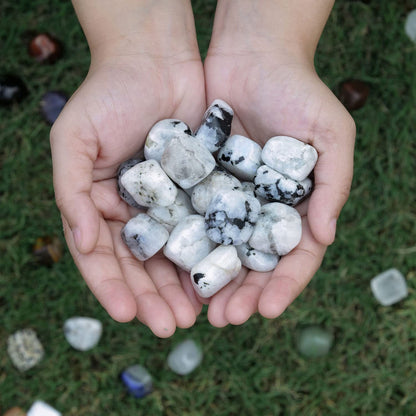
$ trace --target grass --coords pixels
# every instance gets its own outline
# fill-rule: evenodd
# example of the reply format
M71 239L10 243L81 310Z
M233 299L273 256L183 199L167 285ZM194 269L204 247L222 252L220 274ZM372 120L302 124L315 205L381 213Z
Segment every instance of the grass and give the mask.
M378 2L338 1L321 40L316 58L317 72L334 91L341 80L352 77L370 82L371 92L367 105L353 114L357 124L355 174L350 199L340 218L336 243L330 247L321 268L308 287L281 318L268 321L256 315L240 327L212 328L203 312L194 328L178 331L171 339L156 339L147 328L135 322L120 325L110 319L86 287L66 250L62 260L51 268L34 265L30 250L37 236L57 233L63 240L59 215L53 200L48 130L38 111L39 99L46 90L58 89L70 94L84 77L89 65L88 49L70 3L55 0L47 2L22 0L18 2L4 0L0 7L3 18L0 30L2 49L1 72L18 72L29 86L30 97L10 108L0 108L0 159L2 168L0 218L1 273L0 278L0 413L15 405L27 408L37 399L45 400L66 415L228 415L416 415L414 376L416 372L416 197L416 147L415 136L416 114L416 46L405 37L403 23L412 1ZM7 336L24 327L34 327L46 350L45 358L38 366L22 374L14 368L6 352ZM75 351L66 343L62 331L63 320L74 315L94 316L104 323L103 337L96 349L83 353ZM369 281L373 276L392 266L403 271L409 286L409 298L388 309L378 305L370 292ZM319 324L334 330L335 344L329 355L319 359L307 359L296 353L295 344L297 328L308 324ZM165 362L169 349L189 336L203 344L205 356L202 365L192 374L181 378L169 371ZM27 54L25 49L31 31L47 31L65 41L65 57L53 65L38 65ZM120 370L133 363L145 365L154 376L155 392L141 400L136 400L125 393L118 377ZM199 41L203 56L207 48L215 1L194 1Z

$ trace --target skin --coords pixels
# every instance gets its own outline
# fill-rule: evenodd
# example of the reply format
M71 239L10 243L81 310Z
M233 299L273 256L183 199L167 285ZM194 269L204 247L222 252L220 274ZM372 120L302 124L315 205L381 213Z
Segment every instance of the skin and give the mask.
M315 48L333 3L325 0L261 1L254 6L250 0L219 1L208 55L203 68L197 45L191 6L188 0L124 0L123 7L114 8L112 0L75 0L74 5L91 50L91 66L87 77L65 107L51 131L51 142L56 200L61 213L68 246L76 264L93 293L114 319L123 322L136 318L150 328L159 337L170 337L177 327L185 328L193 325L204 303L208 303L208 317L213 326L244 323L256 311L269 318L278 317L304 288L319 267L327 247L334 239L337 218L347 198L351 181L355 127L351 117L315 73L313 63ZM313 145L318 150L319 160L315 170L315 189L310 199L299 208L303 218L303 237L298 247L281 261L272 273L258 273L243 269L238 277L209 300L199 299L193 291L188 274L179 270L160 253L146 262L136 260L121 241L120 229L136 212L118 197L114 178L118 165L143 147L147 132L161 118L179 118L194 128L198 127L206 106L216 98L222 98L232 106L236 114L232 132L249 136L262 144L277 133L293 136Z

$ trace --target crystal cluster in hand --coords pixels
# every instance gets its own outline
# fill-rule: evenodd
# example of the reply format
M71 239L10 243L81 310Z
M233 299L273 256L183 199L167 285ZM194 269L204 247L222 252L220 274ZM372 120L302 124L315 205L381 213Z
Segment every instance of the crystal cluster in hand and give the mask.
M130 205L143 211L129 221L122 230L122 238L134 256L141 261L145 261L162 249L165 256L182 269L189 272L194 289L202 297L211 297L238 275L242 266L260 272L270 271L275 268L281 256L286 255L298 245L302 234L301 217L294 207L309 195L313 186L311 175L318 158L316 150L311 146L291 137L279 136L270 138L263 148L252 139L239 135L230 136L233 111L224 101L217 99L208 107L201 124L194 135L183 121L173 119L161 120L149 131L142 154L124 162L118 169L118 188L120 197Z

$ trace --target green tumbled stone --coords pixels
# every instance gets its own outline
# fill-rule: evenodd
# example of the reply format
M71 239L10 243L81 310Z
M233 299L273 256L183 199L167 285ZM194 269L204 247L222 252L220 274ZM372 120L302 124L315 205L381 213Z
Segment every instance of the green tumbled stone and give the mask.
M297 339L297 347L299 352L303 355L309 357L320 357L326 355L329 351L332 345L333 341L333 333L317 326L312 326L303 329L299 331Z

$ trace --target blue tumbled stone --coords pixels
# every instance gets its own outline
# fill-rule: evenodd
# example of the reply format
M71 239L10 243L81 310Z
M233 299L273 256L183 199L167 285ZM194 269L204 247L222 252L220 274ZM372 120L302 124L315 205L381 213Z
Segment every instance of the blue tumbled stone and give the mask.
M134 365L125 369L121 374L121 379L130 394L137 398L142 398L152 392L152 377L146 369L140 365Z

